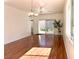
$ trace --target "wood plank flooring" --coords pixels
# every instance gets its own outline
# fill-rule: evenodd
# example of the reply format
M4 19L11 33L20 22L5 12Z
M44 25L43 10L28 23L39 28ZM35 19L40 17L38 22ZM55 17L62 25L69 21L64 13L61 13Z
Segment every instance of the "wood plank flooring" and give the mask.
M29 51L33 55L29 56L29 57L32 57L33 59L37 58L38 55L38 59L40 59L42 57L42 59L45 59L46 58L46 59L67 59L67 56L66 56L66 51L65 51L64 42L63 42L63 37L61 35L58 35L58 36L57 35L35 35L35 36L33 36L33 38L32 38L35 41L33 42L33 47L36 47L39 48L39 47L42 48L42 50L37 51L38 49L35 50L35 51L33 50L33 52ZM43 50L43 48L51 48L51 51L49 53L50 53L48 57L42 57L42 56L40 56L41 51L44 54L45 51L47 52L48 50L47 51L46 50ZM28 58L28 55L26 55L26 59L28 58L28 59L31 59L31 58ZM34 55L36 51L36 54L37 56ZM25 57L25 56L22 56ZM44 51L44 52L43 52ZM39 52L40 52L40 53ZM27 54L27 53L26 53ZM33 57L32 56L33 56ZM22 59L23 59L23 58Z
M26 46L25 49L30 49L29 50L25 52L25 54L23 54L24 52L22 53L22 56L20 52L20 51L22 52L22 47L21 50L19 51L20 55L18 58L16 58L16 56L14 56L13 58L10 59L18 59L24 55L27 54L27 52L29 52L33 47L36 47L36 48L51 48L51 50L49 51L49 56L46 56L46 57L45 56L40 56L41 53L43 53L45 55L45 52L47 52L48 53L47 51L49 50L45 50L45 49L43 49L38 51L43 51L43 52L41 52L39 53L37 52L37 55L34 56L32 56L33 55L33 52L32 52L32 55L26 56L26 57L24 56L23 58L25 59L27 59L26 57L28 57L28 59L30 59L31 56L31 59L67 59L66 51L65 51L65 46L64 46L63 38L62 35L33 35L28 37L28 38L21 39L20 43L22 43L21 46L22 46L22 44L24 45L25 43L26 45L25 45ZM9 59L9 58L5 58L5 59ZM19 55L18 53L15 54ZM5 49L5 51L8 51ZM20 46L18 46L20 48ZM37 49L35 51L37 51ZM23 40L25 40L23 41ZM24 44L23 43L24 42ZM6 54L5 55L6 56ZM27 44L26 43L27 43ZM9 48L8 49L9 49ZM24 48L23 48L24 49ZM16 49L17 50L17 49ZM44 51L43 50L44 50ZM11 51L12 52L12 51Z

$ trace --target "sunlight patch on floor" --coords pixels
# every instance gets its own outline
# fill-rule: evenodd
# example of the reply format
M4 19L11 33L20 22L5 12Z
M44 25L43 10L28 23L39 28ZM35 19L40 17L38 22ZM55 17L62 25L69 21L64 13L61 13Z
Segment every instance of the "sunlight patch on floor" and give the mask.
M21 57L18 59L48 59L49 56L51 51L51 48L44 48L38 47L34 47L32 48Z

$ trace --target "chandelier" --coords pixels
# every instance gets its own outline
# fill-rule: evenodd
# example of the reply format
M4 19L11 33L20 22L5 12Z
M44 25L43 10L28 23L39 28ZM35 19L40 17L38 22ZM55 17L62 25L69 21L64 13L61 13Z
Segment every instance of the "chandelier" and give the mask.
M28 14L29 17L36 17L43 12L44 8L40 5L39 7L34 9L33 6L33 0L31 0L31 9L29 13Z

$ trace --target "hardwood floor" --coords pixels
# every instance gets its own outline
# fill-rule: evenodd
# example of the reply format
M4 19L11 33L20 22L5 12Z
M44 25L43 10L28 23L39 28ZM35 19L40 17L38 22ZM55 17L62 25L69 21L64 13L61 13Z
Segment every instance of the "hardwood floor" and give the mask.
M34 40L33 43L33 47L35 47L40 48L38 47L45 48L51 48L50 54L48 58L49 59L67 59L66 53L63 40L63 37L60 35L56 36L58 35L36 35L31 38ZM37 56L38 54L41 58L40 53L43 52L39 50L40 52L39 54L38 51L37 52ZM35 52L37 50L37 49L36 48ZM34 58L37 57L36 55ZM44 53L46 51L45 49ZM31 53L33 53L32 51ZM29 56L31 57L33 56ZM30 59L32 58L28 58ZM38 59L40 59L39 57ZM43 50L43 49L42 48L42 50ZM33 50L33 51L34 51L35 50ZM44 58L43 57L43 59L44 59Z
M29 43L29 44L26 44L26 49L30 49L27 52L26 51L24 55L27 54L27 52L29 52L30 50L33 49L33 47L36 47L37 49L36 50L32 50L32 54L36 52L37 53L37 55L35 54L35 56L31 55L30 56L26 55L26 57L22 56L24 59L27 59L27 57L28 57L28 59L67 59L67 55L66 55L65 46L64 46L63 37L61 35L33 35L33 36L29 36L28 38L25 38L25 40L27 40L27 41L24 41L25 43ZM49 55L45 57L44 55L43 56L40 56L41 53L45 54L47 52ZM49 48L51 48L50 52L49 50L46 50L47 48L49 49ZM18 58L12 58L12 59L19 59L19 58L21 55ZM40 50L38 48L44 48L44 49ZM23 43L22 41L23 39L21 39L21 42ZM40 53L37 52L41 51ZM28 47L29 45L30 47ZM21 51L22 52L22 50ZM30 58L30 57L32 57ZM7 59L5 58L5 59ZM30 45L29 44L30 44ZM22 46L22 45L21 45ZM20 47L20 46L19 47ZM45 49L46 48L46 49ZM5 50L6 51L6 50ZM48 51L49 51L49 52ZM5 54L6 55L6 54ZM23 54L22 54L23 55ZM21 59L22 59L22 58Z

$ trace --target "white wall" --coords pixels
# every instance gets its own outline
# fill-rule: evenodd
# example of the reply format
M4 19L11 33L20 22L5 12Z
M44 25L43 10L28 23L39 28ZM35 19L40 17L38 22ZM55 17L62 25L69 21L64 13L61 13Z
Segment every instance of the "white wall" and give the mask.
M66 4L64 10L64 40L66 51L68 59L74 59L74 44L72 40L71 41L70 30L70 18L71 16L69 11L71 10L69 10L70 6L70 2L72 1L68 0L66 2Z
M63 23L63 13L57 13L55 14L49 14L39 15L39 16L34 18L34 34L38 34L38 21L41 20L45 20L49 19L54 20L62 20ZM56 32L57 32L57 31L56 30Z
M66 50L67 56L68 59L74 59L74 45L70 38L66 36L65 37L64 41Z
M4 6L4 14L5 12L4 16L5 18L4 22L5 20L4 25L4 29L5 27L4 32L5 32L4 35L5 33L4 38L4 43L6 44L14 41L25 37L31 34L31 30L30 32L31 28L30 30L31 26L30 22L27 16L27 13L18 9L15 8L6 4Z

